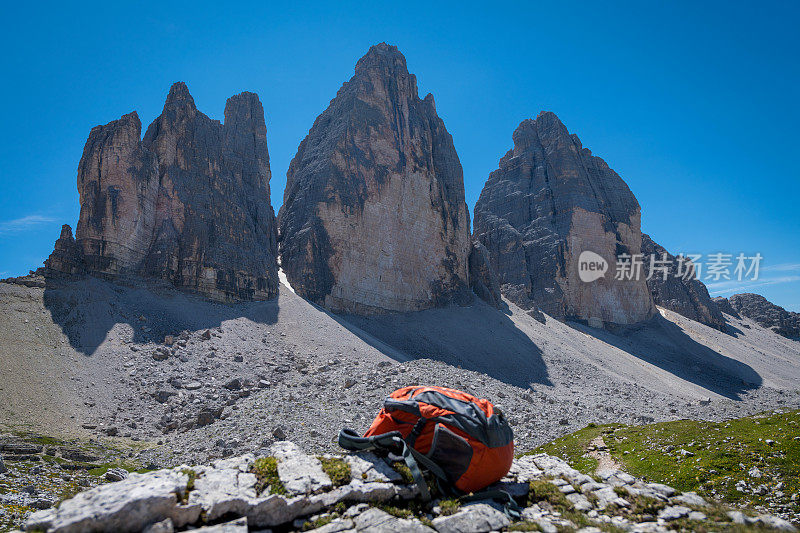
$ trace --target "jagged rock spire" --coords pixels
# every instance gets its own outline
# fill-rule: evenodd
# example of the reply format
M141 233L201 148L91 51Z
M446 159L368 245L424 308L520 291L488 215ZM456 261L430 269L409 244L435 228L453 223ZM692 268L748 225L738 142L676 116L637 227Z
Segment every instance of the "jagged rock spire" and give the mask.
M376 44L357 63L354 76L344 84L326 110L316 120L307 137L302 141L287 173L287 186L279 218L282 264L288 278L299 294L333 309L357 313L418 310L469 298L467 265L470 243L462 170L450 136L435 109L432 98L420 100L414 76L407 71L405 59L395 46Z
M171 87L161 115L155 119L141 140L141 124L135 111L109 124L93 128L85 147L78 171L81 212L76 232L76 241L85 269L91 273L112 277L129 274L159 277L218 300L266 299L277 296L277 236L274 212L270 204L270 172L263 107L254 93L240 93L227 101L224 125L198 111L185 83L179 81ZM70 270L56 256L47 265L52 271ZM63 234L56 249L68 247L68 241Z
M542 112L536 119L523 121L513 134L514 147L500 160L499 169L491 173L475 207L474 235L488 250L491 264L498 276L506 297L526 308L539 307L551 316L583 320L595 325L619 324L626 325L649 319L656 311L643 275L637 280L616 280L616 257L620 254L638 255L641 250L640 207L627 185L604 161L583 147L577 136L571 135L553 112ZM579 256L585 250L599 255L608 263L605 275L587 283L579 277Z

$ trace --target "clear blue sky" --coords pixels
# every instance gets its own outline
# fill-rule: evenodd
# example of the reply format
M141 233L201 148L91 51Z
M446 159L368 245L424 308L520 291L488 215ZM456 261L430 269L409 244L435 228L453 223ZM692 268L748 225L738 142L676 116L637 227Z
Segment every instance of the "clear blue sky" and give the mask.
M79 213L75 170L90 128L137 109L145 126L158 115L171 82L185 80L201 111L221 120L226 98L243 90L257 91L265 107L272 172L272 202L276 211L281 206L287 166L303 137L371 44L383 41L398 45L418 79L421 96L431 91L463 163L468 204L471 211L487 176L511 145L511 134L520 121L549 109L627 181L643 208L643 229L673 253L760 252L764 258L761 282L718 286L715 290L752 290L789 309L800 311L800 173L798 169L800 57L800 2L550 2L433 4L404 1L385 4L262 2L229 7L220 2L116 6L112 3L6 4L0 41L2 45L0 99L4 126L0 134L0 277L22 274L40 265L51 250L62 223L75 224Z

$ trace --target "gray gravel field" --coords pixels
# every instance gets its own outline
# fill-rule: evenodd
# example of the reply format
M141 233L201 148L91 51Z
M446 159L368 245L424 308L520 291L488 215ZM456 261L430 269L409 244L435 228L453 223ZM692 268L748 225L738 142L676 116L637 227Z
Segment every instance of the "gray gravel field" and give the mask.
M782 407L800 407L800 345L768 331L747 320L729 319L728 335L664 310L653 322L636 330L616 334L546 318L544 325L511 304L502 313L477 300L470 306L367 318L336 316L308 303L283 285L278 301L231 305L215 304L142 279L119 285L88 277L79 280L51 282L45 287L0 282L0 396L0 424L55 436L97 439L101 442L148 444L148 450L135 453L140 461L166 465L204 462L211 458L254 451L287 437L308 450L336 450L335 437L342 426L364 431L391 390L410 384L433 384L460 388L501 405L513 424L518 450L527 450L593 422L642 423L683 418L722 419ZM26 284L40 285L34 277Z

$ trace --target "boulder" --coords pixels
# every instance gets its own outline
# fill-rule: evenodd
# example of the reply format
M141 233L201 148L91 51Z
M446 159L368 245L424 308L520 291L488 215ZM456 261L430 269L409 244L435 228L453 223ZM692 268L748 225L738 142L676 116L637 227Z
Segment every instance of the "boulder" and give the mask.
M197 521L200 513L200 507L180 505L178 497L187 494L188 476L176 469L158 471L145 474L131 474L126 480L96 487L61 503L59 507L36 512L31 515L24 526L27 531L46 531L50 533L63 533L95 531L139 532L151 524L170 518L177 527Z
M694 492L686 492L674 497L670 501L673 503L677 502L683 504L687 506L696 507L707 507L708 505L705 499L700 496Z
M534 456L530 455L524 455L513 461L509 474L516 476L517 480L521 482L529 482L540 478L545 473L536 465Z
M371 452L363 452L358 454L348 455L344 459L350 467L353 479L362 480L369 482L398 482L402 480L401 475L396 471L382 458Z
M304 454L298 446L289 441L278 441L270 447L270 452L278 461L278 474L287 492L292 495L316 493L331 487L332 483L328 475L323 471L321 462L317 458Z
M688 516L692 510L685 506L669 506L659 511L658 518L665 521L669 521L679 519Z
M678 491L674 488L665 484L657 483L649 483L645 486L649 489L667 498L674 496Z
M432 95L419 99L415 75L408 73L404 56L393 46L381 44L372 47L357 63L354 76L342 86L326 110L316 120L307 137L301 143L288 171L284 202L279 214L281 266L297 294L340 313L370 314L392 311L415 311L455 302L468 303L471 299L468 285L469 223L465 198L462 168L449 133L438 116Z
M580 493L575 493L567 494L566 498L573 506L577 511L583 512L591 510L593 506L586 496Z
M393 516L377 508L371 508L355 517L355 531L362 533L388 533L392 532L417 533L433 533L432 529L424 525L416 519L406 519Z
M6 442L0 443L0 451L10 454L17 455L28 455L41 453L43 450L43 445L25 442L11 441L12 442Z
M487 248L491 266L497 274L503 294L516 304L528 310L538 305L543 312L557 318L584 321L593 326L630 325L650 319L656 311L644 277L636 268L626 270L629 279L616 279L618 257L639 255L641 251L640 206L627 185L603 160L584 148L576 135L571 135L555 114L543 111L536 119L523 121L513 134L514 147L500 160L499 169L491 173L475 207L474 236Z
M127 478L129 474L125 469L121 468L112 468L107 470L103 477L110 482L121 481Z
M661 246L652 240L648 234L642 234L643 270L647 278L647 285L652 295L655 304L664 307L684 316L724 332L727 328L725 320L715 302L710 298L707 288L700 280L690 276L679 275L679 258L670 254ZM683 259L682 272L693 267L688 259ZM664 269L660 269L659 261L665 261ZM655 258L651 264L651 257Z
M798 530L792 523L779 517L772 515L762 514L757 517L757 521L764 525L765 527L779 531L793 532L797 532Z
M246 92L232 97L226 103L224 124L199 112L185 84L179 82L172 86L162 112L148 128L142 140L139 116L134 112L91 131L78 167L78 187L81 208L74 244L69 227L65 227L46 265L48 272L72 274L84 271L110 278L131 274L159 278L219 301L273 299L277 294L277 229L269 191L270 172L263 109L256 94Z
M509 518L502 512L485 503L478 503L465 506L453 515L435 518L433 521L434 528L440 533L487 533L491 531L499 531L511 524Z

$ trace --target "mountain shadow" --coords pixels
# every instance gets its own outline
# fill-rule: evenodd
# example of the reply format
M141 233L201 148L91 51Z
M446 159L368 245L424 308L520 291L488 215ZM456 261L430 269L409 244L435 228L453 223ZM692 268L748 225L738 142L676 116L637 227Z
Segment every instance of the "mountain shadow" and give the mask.
M163 342L165 335L176 334L183 330L200 330L218 327L224 321L242 317L258 323L273 324L278 320L278 299L230 304L212 302L201 297L181 291L165 283L148 279L134 278L112 282L89 276L81 276L66 279L47 279L43 297L45 307L50 314L54 323L58 324L74 349L86 355L93 354L116 324L127 324L132 329L132 342L138 344L150 342Z
M389 357L398 360L405 356L412 359L434 359L456 367L482 373L511 385L527 388L532 384L552 385L540 348L516 326L509 316L476 298L471 306L452 306L409 313L392 313L368 317L348 315L339 316L340 323L346 321L367 334L358 336Z
M682 330L679 326L657 313L650 321L622 332L615 333L572 322L568 323L571 327L616 347L646 362L664 370L686 381L733 400L742 400L741 395L748 391L758 389L762 384L762 378L752 367L735 359L726 356L696 341Z

